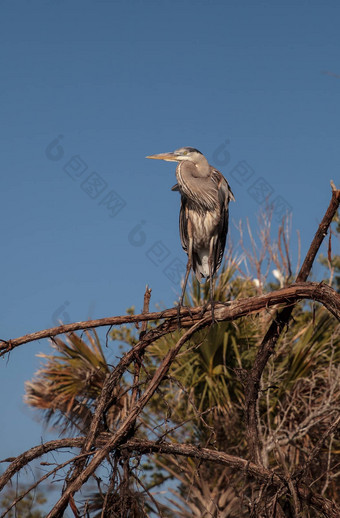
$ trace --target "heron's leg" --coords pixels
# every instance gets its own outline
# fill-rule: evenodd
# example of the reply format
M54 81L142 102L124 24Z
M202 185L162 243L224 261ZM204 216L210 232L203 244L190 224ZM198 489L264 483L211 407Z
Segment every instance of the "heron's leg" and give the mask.
M210 287L209 285L210 297L211 308L212 318L212 323L216 322L215 321L214 314L214 300L213 295L214 297L213 288L213 279L214 275L213 270L213 260L214 242L214 238L212 238L210 242L210 246L208 263L209 269L209 277Z
M209 280L210 284L210 299L211 307L212 319L212 323L216 322L215 321L214 314L214 307L213 290L213 275L211 275Z
M183 305L184 297L189 274L191 269L191 262L189 258L188 260L186 270L186 271L183 288L182 293L180 300L179 306L182 307Z
M189 237L188 248L187 252L188 258L185 277L184 282L182 293L179 306L182 307L183 305L184 297L187 283L190 271L192 266L193 248L193 242L192 237Z
M210 273L209 283L210 283L209 289L210 293L210 303L211 307L212 323L214 323L215 322L214 309L215 302L213 296L213 275L214 274Z
M180 310L183 305L185 293L186 288L189 275L193 262L192 263L193 251L193 242L192 235L189 236L187 253L188 257L188 261L187 264L185 277L183 286L182 293L178 307L177 317L178 323L178 327L180 327ZM188 226L189 230L191 229L191 225Z
M188 259L185 277L183 286L182 293L179 303L177 307L177 315L178 327L180 327L180 310L183 306L183 304L185 293L187 283L189 275L191 268L191 262L189 257Z

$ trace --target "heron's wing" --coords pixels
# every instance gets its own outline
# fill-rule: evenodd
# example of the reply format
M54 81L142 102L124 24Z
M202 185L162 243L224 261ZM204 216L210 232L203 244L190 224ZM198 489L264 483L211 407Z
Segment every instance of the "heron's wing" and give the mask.
M223 177L228 189L229 193L229 201L235 201L235 198L231 189L226 179Z
M188 217L187 200L186 198L183 194L181 197L181 204L179 220L179 228L181 243L184 250L186 253L188 250L189 239L188 232Z
M187 202L186 198L182 193L181 198L181 205L179 219L179 227L181 243L183 248L186 253L188 249L188 230L187 228L188 224L187 207ZM170 189L173 191L180 191L178 184L177 183Z
M230 200L235 200L234 196L227 181L219 170L213 169L212 178L217 183L218 201L220 209L220 220L217 229L216 241L214 249L214 273L217 271L222 261L228 229L229 215L229 210L228 206Z

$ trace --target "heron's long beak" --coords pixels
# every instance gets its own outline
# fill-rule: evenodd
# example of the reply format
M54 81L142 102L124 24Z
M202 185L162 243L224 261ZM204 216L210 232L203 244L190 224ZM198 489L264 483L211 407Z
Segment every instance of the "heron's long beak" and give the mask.
M158 159L168 161L179 161L179 156L172 152L167 152L169 153L163 153L151 155L146 157L146 158L153 159Z

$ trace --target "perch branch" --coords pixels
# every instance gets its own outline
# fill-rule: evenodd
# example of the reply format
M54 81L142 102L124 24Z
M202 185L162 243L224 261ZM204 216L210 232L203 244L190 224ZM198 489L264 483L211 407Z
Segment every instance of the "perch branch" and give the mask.
M249 314L262 311L271 306L279 304L292 304L302 299L311 299L321 303L340 321L340 313L339 304L340 296L329 286L325 284L300 282L264 295L228 302L228 307L220 303L215 303L215 319L219 321L235 320ZM116 326L147 321L164 320L166 325L162 324L155 329L161 330L161 336L178 328L177 316L178 312L177 307L158 312L144 313L132 315L117 316L66 324L32 333L13 339L5 340L0 338L0 357L11 351L18 346L35 341L80 330L106 326ZM182 327L188 328L201 319L202 312L205 308L201 306L189 309L182 307L180 311ZM205 316L211 320L211 311L206 309ZM150 333L146 333L141 340L145 340Z

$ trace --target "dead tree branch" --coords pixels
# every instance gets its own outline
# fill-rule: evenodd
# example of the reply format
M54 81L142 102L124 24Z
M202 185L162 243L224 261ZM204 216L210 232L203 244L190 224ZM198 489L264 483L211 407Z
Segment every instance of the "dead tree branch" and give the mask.
M276 344L284 329L288 325L294 306L294 301L287 298L287 305L276 315L271 324L262 341L252 368L248 374L245 386L245 402L247 426L247 434L251 460L257 463L262 463L261 452L261 444L257 414L257 403L259 395L261 377L265 367L270 357L274 352ZM340 190L336 190L332 185L332 195L330 203L313 239L300 270L297 276L296 283L305 282L311 270L314 260L331 223L338 209L340 201Z
M139 455L156 453L161 454L179 455L196 459L203 461L208 461L224 465L236 470L244 472L244 478L251 477L260 484L264 483L275 489L285 487L288 491L288 482L282 474L278 474L271 470L267 469L262 466L233 455L207 448L200 448L186 444L176 444L160 441L162 442L132 438L117 447L112 446L111 450L135 452ZM49 442L35 447L22 454L13 462L0 479L1 483L0 489L4 486L3 482L7 483L17 472L32 460L41 456L50 451L54 451L63 448L80 448L85 442L85 437L67 438ZM325 498L315 494L302 484L297 483L297 487L298 496L303 500L310 503L317 509L323 512L331 518L335 518L339 516L340 511L337 506ZM112 440L104 437L99 440L97 447L101 448ZM332 425L332 432L336 428Z
M322 304L340 321L340 311L339 307L340 295L328 285L321 283L312 283L300 282L264 295L228 302L228 307L220 303L215 303L215 320L220 321L226 321L235 320L253 313L265 310L269 307L281 304L290 305L292 309L296 302L303 299L310 299ZM28 334L18 338L6 340L0 338L0 357L11 351L15 348L27 343L47 338L52 338L61 334L66 334L74 331L106 326L116 326L148 321L164 320L163 324L143 335L141 341L149 342L149 338L154 340L156 336L162 336L177 329L178 325L177 317L178 311L177 307L158 312L144 313L133 315L118 316L72 323L51 328ZM194 323L199 321L205 308L201 306L193 308L181 308L181 326L185 328L191 327ZM207 309L204 314L210 324L211 322L211 311Z

